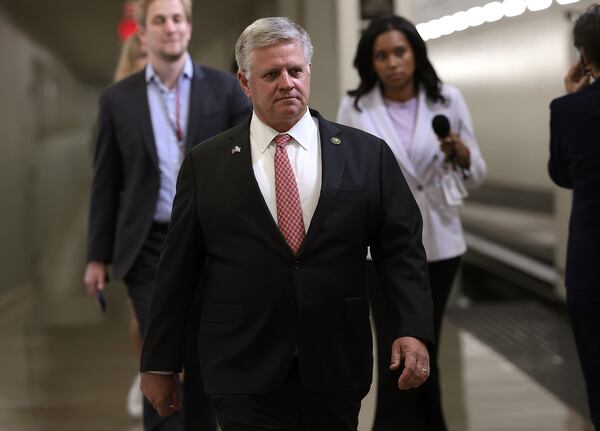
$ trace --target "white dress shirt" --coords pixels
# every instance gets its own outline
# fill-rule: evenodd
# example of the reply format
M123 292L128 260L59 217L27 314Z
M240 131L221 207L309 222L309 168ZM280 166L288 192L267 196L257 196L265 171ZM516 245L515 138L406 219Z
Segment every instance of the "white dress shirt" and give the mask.
M318 120L310 115L308 108L302 118L287 132L292 138L286 146L289 159L297 182L305 229L308 230L320 196L322 177L320 142ZM274 220L277 222L274 163L275 147L273 140L279 133L260 120L254 111L250 125L250 139L253 171L261 192Z

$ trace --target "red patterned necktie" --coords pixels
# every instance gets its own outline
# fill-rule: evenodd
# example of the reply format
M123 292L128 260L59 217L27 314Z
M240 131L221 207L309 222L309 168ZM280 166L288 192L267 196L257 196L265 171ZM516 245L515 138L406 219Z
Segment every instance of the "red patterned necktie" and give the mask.
M295 177L288 156L286 146L291 138L289 134L279 134L274 139L276 146L276 150L274 158L277 217L278 225L285 239L295 255L297 255L305 236L305 231L298 189Z

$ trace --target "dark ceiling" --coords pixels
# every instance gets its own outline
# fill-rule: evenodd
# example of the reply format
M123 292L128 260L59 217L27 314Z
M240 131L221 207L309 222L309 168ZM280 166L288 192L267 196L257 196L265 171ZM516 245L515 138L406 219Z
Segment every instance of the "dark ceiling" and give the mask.
M0 0L0 6L5 9L13 22L36 41L50 50L73 71L73 73L85 82L94 85L103 85L110 81L116 62L119 49L119 42L116 29L120 19L123 0Z
M117 26L121 18L122 7L124 0L0 0L0 8L5 11L12 22L29 36L54 54L81 80L90 85L103 86L111 81L119 52L120 44L117 34ZM227 16L232 10L236 11L236 17L247 25L246 20L253 16L252 8L259 4L273 4L268 0L256 0L242 3L238 0L218 0L215 6L209 6L205 3L196 2L193 17L195 26L189 52L197 52L202 42L210 44L213 38L225 37L223 28L238 33L243 27L232 22L232 18Z

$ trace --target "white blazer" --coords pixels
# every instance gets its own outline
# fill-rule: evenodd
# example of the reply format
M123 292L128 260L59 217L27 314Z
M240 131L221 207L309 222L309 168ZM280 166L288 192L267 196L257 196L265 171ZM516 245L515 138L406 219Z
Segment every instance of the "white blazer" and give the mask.
M434 103L427 99L424 89L419 90L418 103L410 158L400 140L387 111L379 85L375 85L374 89L359 99L360 112L354 108L354 97L346 96L341 101L337 117L337 122L372 133L387 142L394 153L420 209L423 219L423 242L429 262L452 258L464 254L466 247L458 208L446 205L440 183L445 155L441 150L439 141L432 128L432 120L435 115L442 114L448 117L452 132L458 133L462 140L469 147L471 162L470 170L471 176L464 182L468 189L480 185L486 175L486 165L476 142L471 117L465 102L459 90L451 86L443 85L442 93L446 98L446 103Z

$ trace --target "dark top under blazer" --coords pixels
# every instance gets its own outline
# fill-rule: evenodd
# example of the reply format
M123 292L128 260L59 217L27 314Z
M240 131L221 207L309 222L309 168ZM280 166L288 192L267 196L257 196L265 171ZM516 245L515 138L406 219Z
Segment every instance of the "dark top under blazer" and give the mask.
M392 152L382 140L364 132L325 120L315 111L311 112L319 121L322 162L322 186L318 204L298 256L293 255L269 211L256 181L252 166L248 121L195 147L185 159L180 174L171 223L161 258L143 351L142 370L179 370L182 366L185 320L195 292L200 291L204 303L191 312L199 314L198 347L203 379L207 393L267 393L277 390L287 374L296 349L302 383L308 390L325 392L368 391L372 372L372 345L364 263L369 245L394 322L396 336L410 335L428 341L433 340L432 309L425 254L421 239L422 220L417 206ZM231 151L237 145L242 151Z
M94 158L94 176L92 185L89 224L87 259L111 263L116 277L124 276L135 260L147 236L152 224L160 186L160 178L157 153L151 121L145 77L145 72L141 71L111 86L102 93L99 104L98 135ZM232 75L194 63L190 94L188 127L186 135L186 149L237 124L250 113L249 102L242 92L238 82Z
M572 206L570 220L566 270L566 286L573 293L580 290L590 291L595 290L600 298L600 80L596 80L592 85L578 92L555 99L550 105L551 115L550 157L548 168L550 176L557 185L573 190Z

